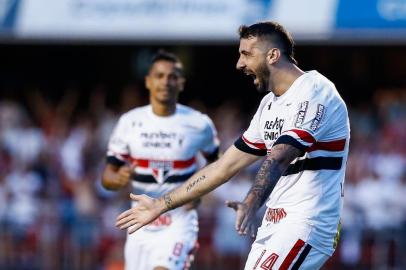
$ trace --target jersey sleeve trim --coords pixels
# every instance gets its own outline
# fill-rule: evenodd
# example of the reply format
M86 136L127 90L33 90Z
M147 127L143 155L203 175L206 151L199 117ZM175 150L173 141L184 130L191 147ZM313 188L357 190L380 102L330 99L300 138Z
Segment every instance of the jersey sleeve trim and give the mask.
M241 137L244 142L249 146L252 148L265 149L266 149L266 147L265 143L255 143L250 141L245 137L243 136Z
M234 146L241 151L247 153L252 154L258 156L265 156L267 153L266 147L265 149L252 148L249 144L245 143L247 142L242 138L244 138L243 136L241 137L235 141Z
M283 135L279 137L273 145L274 146L280 144L287 144L292 146L298 149L303 153L305 152L308 147L303 145L297 141L297 140L292 137L288 135Z
M121 160L114 156L107 156L106 158L106 162L109 164L120 167L124 165L126 163L122 160Z
M304 130L298 129L292 129L284 132L278 139L273 145L282 143L278 140L282 139L289 142L288 144L292 145L301 150L302 151L306 150L313 145L316 141L312 135L308 132ZM285 137L290 137L293 139L288 141L289 140ZM293 142L293 140L297 142L297 144Z
M316 140L309 132L308 132L304 130L298 129L293 129L288 131L288 132L292 132L295 135L301 140L306 143L310 143L311 144L317 141Z
M219 148L218 146L211 152L203 152L204 155L206 159L212 161L212 160L216 160L218 158L219 154Z

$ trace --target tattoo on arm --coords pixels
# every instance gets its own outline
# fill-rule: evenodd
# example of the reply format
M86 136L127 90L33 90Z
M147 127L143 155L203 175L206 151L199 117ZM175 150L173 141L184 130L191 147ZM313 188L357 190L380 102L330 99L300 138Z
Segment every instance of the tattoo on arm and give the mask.
M167 210L171 210L171 209L175 208L173 201L170 195L170 193L166 194L163 197L164 202L167 209ZM187 192L191 191L196 184L206 179L206 176L204 175L202 175L186 186L186 190Z
M253 203L252 205L258 208L264 203L271 193L280 177L287 168L292 161L300 155L300 150L292 146L284 144L280 144L273 147L271 152L267 158L262 165L256 176L254 183L247 195L246 199L249 197L254 199Z
M199 177L189 184L187 185L186 190L187 192L191 191L196 184L204 180L205 178L206 180L206 176L204 175L203 175Z
M254 196L255 200L255 205L259 208L265 201L271 192L275 184L272 184L270 180L271 171L275 174L278 174L279 170L275 165L275 160L273 159L267 158L262 165L256 176L255 181L249 192L249 194ZM276 169L271 170L273 166Z
M169 194L165 194L164 197L164 201L166 206L168 210L172 209L172 200Z

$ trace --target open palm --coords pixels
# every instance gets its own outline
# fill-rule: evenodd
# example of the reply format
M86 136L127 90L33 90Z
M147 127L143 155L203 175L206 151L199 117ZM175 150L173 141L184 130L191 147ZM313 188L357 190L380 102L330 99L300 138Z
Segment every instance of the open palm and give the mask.
M116 226L123 230L124 229L130 228L128 231L129 234L133 233L144 226L148 224L154 220L163 212L159 205L157 200L146 195L138 195L130 194L130 198L138 204L134 207L121 213L116 220Z

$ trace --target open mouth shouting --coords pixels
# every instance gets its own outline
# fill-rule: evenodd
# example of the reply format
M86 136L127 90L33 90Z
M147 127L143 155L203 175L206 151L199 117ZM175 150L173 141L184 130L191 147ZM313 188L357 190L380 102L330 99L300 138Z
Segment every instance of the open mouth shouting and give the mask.
M253 80L254 85L258 86L259 85L259 81L255 73L252 72L247 70L244 70L245 75L250 76Z

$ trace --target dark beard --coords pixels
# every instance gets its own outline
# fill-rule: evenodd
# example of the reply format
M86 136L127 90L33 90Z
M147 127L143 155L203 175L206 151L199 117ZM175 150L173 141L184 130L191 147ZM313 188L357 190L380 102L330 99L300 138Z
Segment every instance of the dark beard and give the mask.
M259 83L260 84L256 85L257 91L260 93L265 93L269 91L269 82L270 72L265 64L263 66L262 64L258 70L257 77L257 79Z

